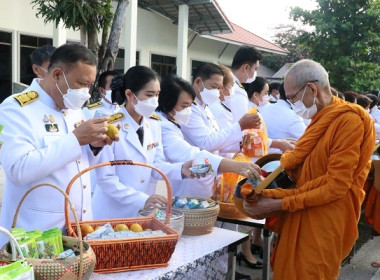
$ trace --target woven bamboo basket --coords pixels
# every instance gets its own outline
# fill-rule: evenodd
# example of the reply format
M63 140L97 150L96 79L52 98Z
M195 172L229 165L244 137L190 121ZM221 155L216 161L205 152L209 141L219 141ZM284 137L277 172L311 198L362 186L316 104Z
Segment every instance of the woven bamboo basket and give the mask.
M210 233L213 231L214 227L220 208L217 202L216 205L212 207L203 209L190 209L176 208L183 212L185 217L183 235L201 235ZM214 203L214 201L210 199L205 198L193 197L185 197L188 199L194 198L201 202L205 200L210 203Z
M26 258L27 262L33 265L35 276L35 280L56 280L60 279L65 280L73 280L77 279L88 280L91 276L95 267L96 259L94 252L90 246L86 242L82 241L82 237L79 229L77 232L77 238L66 236L62 236L63 246L65 249L74 248L72 247L79 248L79 256L62 259L44 259ZM42 183L33 187L26 192L19 203L18 207L17 207L13 222L12 227L16 226L18 214L22 203L30 192L42 186L49 186L58 190L61 194L65 196L65 203L70 205L70 208L74 216L76 225L79 225L79 222L76 211L68 195L61 189L57 186L49 183Z
M86 224L90 225L94 228L109 223L113 226L120 224L125 224L129 227L132 223L138 223L144 228L149 228L153 230L161 230L167 234L164 236L159 236L132 238L101 240L88 240L87 243L90 244L97 258L96 266L94 271L100 273L107 273L143 269L148 269L167 266L174 250L180 234L169 226L171 215L172 192L170 183L166 175L161 171L155 167L144 163L135 162L128 160L119 160L115 161L106 162L91 166L78 173L69 183L66 192L69 195L73 183L83 174L93 169L105 166L124 165L131 165L144 166L152 169L159 173L165 181L167 189L168 196L167 215L164 223L153 217L145 217L118 219L96 220L81 222L78 224ZM70 221L68 211L68 205L66 201L65 206L65 219L68 235L76 237L75 231L78 227L78 225Z

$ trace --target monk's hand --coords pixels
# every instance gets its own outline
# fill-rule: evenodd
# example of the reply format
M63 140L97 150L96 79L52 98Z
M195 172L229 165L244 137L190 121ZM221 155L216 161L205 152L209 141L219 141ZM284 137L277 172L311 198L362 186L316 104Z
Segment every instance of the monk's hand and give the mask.
M246 114L238 121L241 128L241 130L249 129L253 128L254 129L259 129L261 126L261 121L260 117L256 114Z
M260 197L260 199L255 203L250 203L246 201L245 200L243 205L244 209L252 218L257 219L263 219L269 217L278 215L282 213L282 199L273 199L264 197Z

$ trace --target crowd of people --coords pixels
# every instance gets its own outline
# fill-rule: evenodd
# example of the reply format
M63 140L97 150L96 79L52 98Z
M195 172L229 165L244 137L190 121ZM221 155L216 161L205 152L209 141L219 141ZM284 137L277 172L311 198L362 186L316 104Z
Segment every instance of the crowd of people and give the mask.
M65 189L72 177L94 163L127 159L156 166L169 177L175 196L212 197L215 179L224 172L232 172L254 180L260 179L261 169L254 163L259 157L269 153L282 153L281 165L296 182L296 188L265 190L256 204L245 203L245 210L257 218L278 217L271 229L279 235L272 257L273 279L337 279L341 260L347 256L358 235L356 228L364 195L363 186L370 167L370 158L376 135L380 135L379 92L360 94L353 92L341 93L330 87L327 71L319 64L311 60L302 60L294 64L285 77L284 83L272 82L256 75L262 56L254 47L244 46L237 50L230 67L205 62L196 70L191 82L175 75L169 75L162 78L151 68L144 66L134 66L121 75L114 71L105 71L98 76L97 83L101 101L83 106L90 97L89 91L96 79L96 58L86 47L75 44L66 44L55 49L45 47L37 50L34 56L33 70L37 77L23 93L10 96L0 106L0 124L4 126L0 139L3 143L0 158L6 177L0 224L9 229L18 203L27 190L37 184L47 182ZM85 174L74 183L70 196L81 220L135 217L140 209L166 204L166 198L155 193L159 175L147 168L134 166L106 166ZM63 197L54 190L47 187L34 191L24 203L18 217L17 226L30 230L58 227L64 231ZM260 231L241 226L237 230L250 233L251 239L243 243L237 260L254 269L261 269L263 264L254 257L254 251L262 245ZM242 141L248 130L262 134L263 150L249 156L251 161L235 161L233 156L242 151ZM190 170L194 159L207 159L215 172L210 175L195 175ZM106 133L110 122L119 128L118 135L111 139ZM251 279L247 275L237 274L235 279Z

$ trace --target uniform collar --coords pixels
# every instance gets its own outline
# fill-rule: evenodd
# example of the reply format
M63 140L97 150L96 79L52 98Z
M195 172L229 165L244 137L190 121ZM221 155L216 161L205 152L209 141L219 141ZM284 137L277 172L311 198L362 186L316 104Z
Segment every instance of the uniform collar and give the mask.
M162 120L170 122L180 129L181 127L179 123L174 120L173 120L169 118L168 117L167 115L161 112L156 111L156 114L160 116Z
M278 99L277 104L279 104L279 105L284 107L291 108L291 105L289 103L282 99Z
M129 127L133 129L135 131L141 127L144 127L146 122L145 117L142 117L142 119L141 124L138 124L130 115L126 109L125 106L122 106L122 109L124 114L126 118L126 122L130 125Z
M51 108L56 108L56 105L54 101L48 93L43 90L39 83L40 83L41 79L37 78L33 79L32 83L30 86L28 90L33 90L38 92L39 96L39 100L46 105Z

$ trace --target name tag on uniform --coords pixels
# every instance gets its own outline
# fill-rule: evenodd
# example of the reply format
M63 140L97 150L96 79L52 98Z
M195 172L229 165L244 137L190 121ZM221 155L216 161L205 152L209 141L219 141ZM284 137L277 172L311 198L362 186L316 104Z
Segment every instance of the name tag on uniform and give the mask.
M154 148L159 146L159 144L160 143L157 142L147 145L147 150L150 150Z
M58 125L56 124L45 124L45 128L47 132L59 132Z

